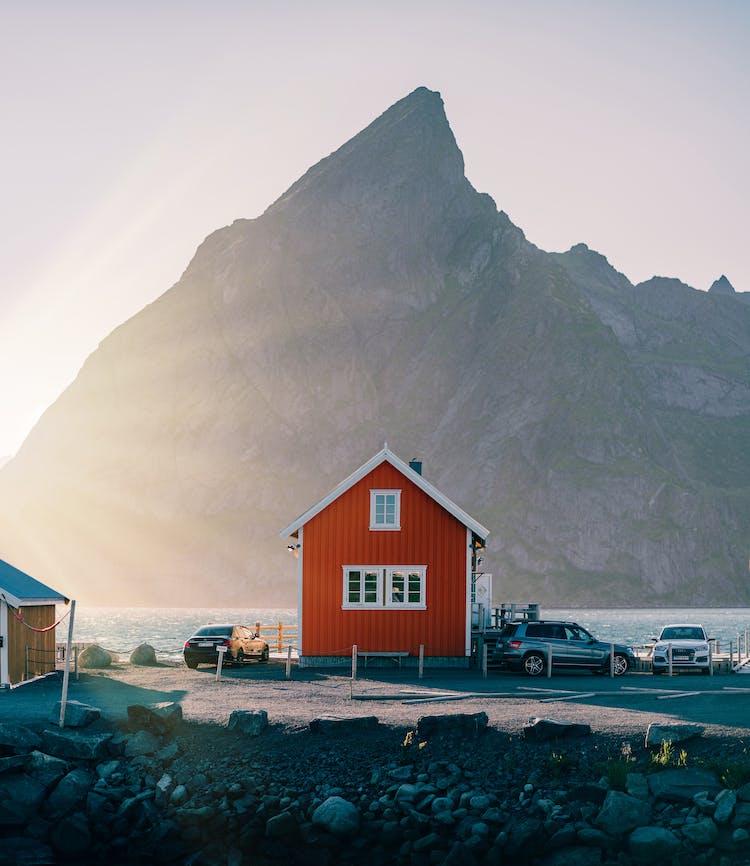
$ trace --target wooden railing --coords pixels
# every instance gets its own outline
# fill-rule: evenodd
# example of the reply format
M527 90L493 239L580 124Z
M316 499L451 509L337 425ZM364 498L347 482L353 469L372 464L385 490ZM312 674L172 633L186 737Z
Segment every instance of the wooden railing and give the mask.
M281 653L288 647L297 647L298 627L280 622L275 625L266 625L256 622L254 627L257 634L268 642L271 649Z

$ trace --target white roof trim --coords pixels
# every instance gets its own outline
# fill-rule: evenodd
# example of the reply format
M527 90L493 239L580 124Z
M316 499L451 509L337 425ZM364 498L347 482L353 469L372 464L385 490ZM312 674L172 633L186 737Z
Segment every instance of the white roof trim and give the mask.
M291 537L306 523L383 462L387 461L476 535L483 541L487 539L489 531L444 495L391 451L386 446L369 460L339 484L325 496L280 532L282 538Z
M63 604L67 604L69 600L64 597L59 595L46 598L35 597L31 598L19 598L8 591L0 588L1 597L11 606L16 608L20 607L43 606Z

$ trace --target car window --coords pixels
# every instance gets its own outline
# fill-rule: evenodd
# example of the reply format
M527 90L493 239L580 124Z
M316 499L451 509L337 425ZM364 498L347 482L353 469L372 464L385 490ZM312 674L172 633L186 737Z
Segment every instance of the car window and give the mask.
M661 639L664 640L704 640L703 630L699 627L690 627L682 626L680 627L667 627L662 630Z
M218 636L229 637L231 634L231 627L224 625L209 625L200 628L195 634L198 636Z
M568 640L585 641L590 639L589 633L584 629L579 626L571 625L566 625L565 629Z
M516 623L508 623L504 625L499 634L499 638L506 638L511 637L515 635L518 627Z

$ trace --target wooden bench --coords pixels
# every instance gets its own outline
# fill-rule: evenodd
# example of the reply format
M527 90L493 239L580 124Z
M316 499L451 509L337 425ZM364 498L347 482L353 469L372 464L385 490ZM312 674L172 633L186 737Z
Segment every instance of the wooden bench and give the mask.
M409 651L364 651L357 649L357 658L361 657L364 658L364 667L366 667L369 658L385 658L389 659L401 667L401 659L409 656Z

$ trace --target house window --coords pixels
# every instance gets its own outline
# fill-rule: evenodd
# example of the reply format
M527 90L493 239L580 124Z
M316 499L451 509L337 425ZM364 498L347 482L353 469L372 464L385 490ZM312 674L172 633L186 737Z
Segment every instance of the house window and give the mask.
M370 530L400 530L400 490L370 490Z
M343 566L343 608L350 609L368 608L372 609L401 608L426 609L425 578L426 566Z

